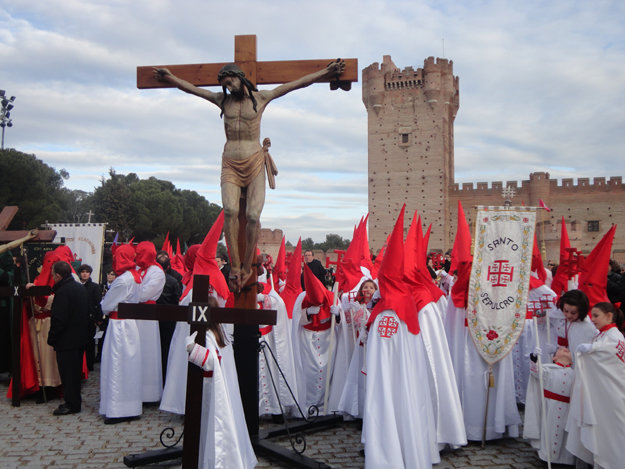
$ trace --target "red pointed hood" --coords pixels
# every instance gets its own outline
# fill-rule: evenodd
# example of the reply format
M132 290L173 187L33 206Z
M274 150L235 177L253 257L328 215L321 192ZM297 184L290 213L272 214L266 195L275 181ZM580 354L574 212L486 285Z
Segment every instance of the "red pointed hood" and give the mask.
M429 240L431 228L431 224L429 227L427 233L423 237L422 232L421 220L419 216L417 223L417 261L418 273L424 286L428 289L432 298L432 301L437 302L445 293L434 283L427 267L427 244Z
M151 265L155 265L162 269L162 266L156 262L156 250L155 246L152 242L148 241L142 241L137 245L135 250L136 254L135 259L136 264L139 265L141 277L145 276L145 273Z
M117 248L113 257L113 269L118 277L129 270L132 274L136 283L141 283L141 278L139 273L136 269L135 256L135 248L130 244L124 244Z
M285 288L280 294L281 298L284 300L287 311L288 317L292 318L293 309L296 298L301 292L301 260L302 256L301 237L300 237L296 246L295 250L291 256L287 273Z
M313 322L320 322L329 318L330 316L330 307L333 302L333 298L332 294L313 273L309 266L305 264L303 269L305 290L305 296L302 302L302 308L307 308L313 306L319 306L320 310L316 317L317 321Z
M286 255L285 244L285 237L283 236L276 260L273 270L272 274L275 288L278 290L280 280L286 280L286 266L285 259Z
M434 300L428 288L423 282L422 276L419 273L417 258L418 254L418 247L419 243L417 239L418 235L417 228L418 218L417 213L415 210L408 232L404 246L404 276L410 292L414 300L418 311Z
M166 235L165 239L162 245L161 250L166 251L171 259L172 256L171 249L171 244L169 238L169 230Z
M461 202L458 200L458 213L456 237L452 251L452 259L449 273L453 275L456 271L457 278L452 287L451 294L452 300L455 306L459 308L466 308L468 299L468 290L472 260L471 251L471 240L470 229Z
M47 251L44 255L41 270L38 276L33 281L34 285L39 286L46 286L53 287L55 283L53 279L52 272L52 268L53 264L62 260L58 253L54 251Z
M339 284L339 291L348 292L355 288L362 277L362 273L360 269L360 259L362 255L361 239L362 237L362 223L355 228L353 237L342 259L338 266L338 273L337 280Z
M376 317L385 310L393 310L402 321L406 323L408 330L415 335L420 332L417 307L412 297L408 292L408 287L404 279L404 252L403 233L405 204L401 210L390 237L378 275L378 281L381 298L375 306L366 325L370 327L374 322Z
M531 271L536 273L541 283L539 284L544 284L547 278L547 274L545 270L537 239L536 235L535 233L534 239L531 268Z
M579 289L587 295L591 307L600 302L605 302L609 301L606 290L607 286L607 276L609 269L609 264L613 241L617 225L613 225L587 257L583 260L579 280Z
M361 265L369 270L373 275L374 269L373 260L372 262L367 230L367 223L369 215L368 213L364 219L362 223L362 229L361 238L360 242L362 249Z
M559 253L559 265L553 278L551 286L551 289L559 296L568 290L569 270L567 266L569 255L568 249L570 249L570 243L564 217L562 217L561 222L560 255Z
M390 238L390 234L389 234L386 239L385 243L383 245L380 249L377 256L376 256L374 264L374 270L372 271L372 275L375 280L378 276L378 273L384 257L384 254Z
M223 275L220 270L215 258L216 255L217 245L222 233L224 221L224 212L222 210L197 251L193 268L193 275L208 275L210 278L210 284L218 295L225 300L230 294L227 283ZM193 286L191 281L186 287L182 297L186 296Z
M171 268L180 273L183 277L187 269L186 269L183 256L181 252L179 237L177 240L176 254L172 256L170 254L170 262Z

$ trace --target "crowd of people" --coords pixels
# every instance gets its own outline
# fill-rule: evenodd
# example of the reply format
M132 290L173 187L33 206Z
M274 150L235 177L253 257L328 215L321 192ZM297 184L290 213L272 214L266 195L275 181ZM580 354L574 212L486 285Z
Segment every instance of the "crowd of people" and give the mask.
M625 278L615 267L592 265L605 280L589 282L588 271L568 272L558 292L549 287L558 274L541 265L533 270L524 329L512 352L489 369L477 352L466 325L468 282L471 267L470 240L460 218L455 248L445 254L427 255L427 238L416 215L404 239L404 210L379 255L370 255L365 220L354 229L354 238L336 268L334 286L327 285L328 271L299 243L288 258L283 241L276 260L258 253L257 308L277 310L276 325L260 325L258 415L277 421L286 418L306 419L315 414L340 414L346 419L361 419L366 468L427 468L439 462L442 448L456 449L471 441L520 436L520 428L543 460L561 464L586 463L609 469L619 468L619 451L623 444L622 429L625 424L625 341L622 332L625 319L616 300L622 298ZM118 313L118 303L190 304L194 275L209 275L212 306L232 306L234 296L228 286L228 259L216 253L223 226L222 213L201 244L189 247L184 255L166 246L159 252L151 241L115 246L112 267L104 270L107 280L100 286L90 278L93 270L88 264L73 268L73 254L64 246L46 254L39 276L31 284L52 286L52 295L34 298L23 340L32 349L22 357L23 368L31 368L31 376L22 376L20 395L46 390L50 396L62 388L63 403L52 413L59 416L81 412L80 384L100 361L100 412L106 425L140 418L143 406L157 403L162 411L185 414L187 362L200 366L204 374L200 462L203 467L255 467L256 460L245 424L234 358L232 325L210 323L203 346L198 344L187 322L121 319ZM519 410L525 408L525 423ZM487 382L491 372L495 383Z

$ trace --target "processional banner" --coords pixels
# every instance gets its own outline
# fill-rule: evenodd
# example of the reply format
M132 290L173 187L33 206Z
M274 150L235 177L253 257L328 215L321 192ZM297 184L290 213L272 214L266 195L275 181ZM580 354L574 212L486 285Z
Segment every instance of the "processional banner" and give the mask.
M93 269L91 277L95 283L100 281L100 269L102 261L104 242L104 237L106 224L102 223L97 223L75 224L70 223L66 224L48 224L49 228L56 230L57 234L54 240L55 243L61 243L64 237L65 243L79 259L82 259L82 263L90 265Z
M505 357L517 341L523 329L526 313L536 217L535 209L524 207L492 207L478 206L475 227L475 246L468 295L467 320L470 334L481 357L490 365Z

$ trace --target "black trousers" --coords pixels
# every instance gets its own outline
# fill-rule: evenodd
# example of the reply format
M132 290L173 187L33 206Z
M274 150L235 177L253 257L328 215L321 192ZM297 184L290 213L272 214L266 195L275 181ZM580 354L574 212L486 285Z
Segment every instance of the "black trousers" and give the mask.
M74 350L56 351L57 364L63 388L65 404L72 411L81 411L81 380L83 357L84 349L72 349Z

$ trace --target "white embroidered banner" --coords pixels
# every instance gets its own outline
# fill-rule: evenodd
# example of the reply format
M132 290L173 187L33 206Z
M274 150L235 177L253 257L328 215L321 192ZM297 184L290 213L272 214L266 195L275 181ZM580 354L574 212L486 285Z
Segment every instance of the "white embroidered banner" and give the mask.
M69 223L67 224L48 224L49 228L56 230L57 234L53 242L61 243L61 238L65 238L65 243L79 259L82 259L82 263L90 265L93 269L91 277L94 282L99 283L104 243L104 237L106 224L102 223L74 224Z
M468 296L467 319L469 330L478 351L487 363L494 364L505 356L512 348L518 339L522 331L525 319L528 294L536 216L535 209L523 207L487 207L479 206L477 212L475 228L475 247Z

